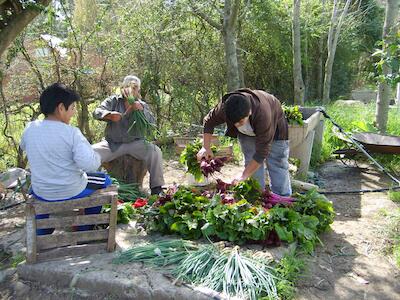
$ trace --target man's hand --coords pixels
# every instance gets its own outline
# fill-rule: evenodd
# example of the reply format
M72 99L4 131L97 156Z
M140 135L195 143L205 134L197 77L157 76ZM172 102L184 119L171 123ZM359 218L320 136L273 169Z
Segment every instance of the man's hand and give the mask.
M214 156L212 151L210 150L212 149L208 149L204 147L202 147L197 154L197 160L200 161L201 161L202 158L210 159L211 158Z
M234 178L231 182L232 185L237 185L238 183L247 179L243 174L240 175Z
M126 113L130 113L132 111L139 110L143 110L144 108L142 104L138 101L135 101L133 104L129 105L126 111Z
M109 120L113 122L117 122L121 121L122 117L122 114L118 112L112 111L114 112L111 112L104 117L104 119Z

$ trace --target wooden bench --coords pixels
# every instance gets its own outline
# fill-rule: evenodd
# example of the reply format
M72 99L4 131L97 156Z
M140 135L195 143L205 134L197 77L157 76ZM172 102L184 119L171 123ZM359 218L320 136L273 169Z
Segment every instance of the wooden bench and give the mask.
M26 259L27 263L33 263L47 260L59 257L85 255L90 253L106 251L111 252L115 250L116 243L115 238L117 218L117 196L118 194L116 186L111 186L97 191L88 197L59 202L46 202L37 200L31 196L27 201L25 210L26 216ZM111 205L111 210L105 213L82 215L77 214L83 209L91 207L107 205ZM105 224L105 226L94 226L93 230L81 231L67 231L74 226L93 225ZM43 229L46 228L55 228L55 233L44 235L37 235L37 229ZM50 214L49 218L45 219L36 219L37 214Z

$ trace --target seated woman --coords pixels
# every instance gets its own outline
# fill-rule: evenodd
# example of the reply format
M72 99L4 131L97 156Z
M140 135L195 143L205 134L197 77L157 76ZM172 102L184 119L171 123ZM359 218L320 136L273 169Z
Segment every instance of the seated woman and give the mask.
M76 110L75 102L79 100L79 94L59 83L55 83L44 90L40 97L40 109L45 116L45 120L35 120L27 125L22 135L20 146L27 154L31 172L32 193L38 200L51 202L56 201L65 201L85 197L97 190L111 185L111 180L108 175L95 171L100 167L101 161L100 156L95 152L90 144L78 128L69 125L70 121ZM98 214L101 210L101 206L85 208L85 214ZM37 235L51 234L55 229L50 228L37 230ZM94 225L78 226L78 230L90 230ZM36 215L36 219L49 218L49 214Z

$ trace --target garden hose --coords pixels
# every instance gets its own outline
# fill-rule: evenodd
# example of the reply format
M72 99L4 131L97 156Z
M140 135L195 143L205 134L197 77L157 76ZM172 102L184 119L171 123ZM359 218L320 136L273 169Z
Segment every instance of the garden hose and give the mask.
M367 189L362 190L358 190L342 191L318 191L319 194L329 195L340 194L361 194L365 193L382 192L390 191L395 190L399 190L400 188L400 186L396 186L398 187L386 188Z

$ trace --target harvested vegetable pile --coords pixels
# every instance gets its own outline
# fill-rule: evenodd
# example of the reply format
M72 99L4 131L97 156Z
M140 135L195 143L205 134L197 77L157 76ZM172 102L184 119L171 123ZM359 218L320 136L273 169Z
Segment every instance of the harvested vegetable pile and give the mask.
M135 247L120 254L113 263L124 264L131 262L142 262L150 265L167 268L176 278L223 293L227 297L237 297L241 299L258 299L265 296L269 299L278 299L277 289L276 284L277 278L275 269L269 265L267 261L256 260L239 252L239 248L227 249L220 249L213 245L196 245L192 242L179 240L162 240L142 246Z
M262 191L256 180L249 179L235 186L217 180L216 186L207 190L183 186L169 190L165 196L161 197L151 205L144 209L145 223L148 230L169 234L177 234L187 239L197 239L203 236L216 239L226 240L240 244L257 241L267 245L279 245L282 241L290 243L297 242L306 252L312 252L319 239L318 234L328 229L334 218L333 204L323 196L315 191L311 191L303 195L298 195L294 198L280 196L268 191Z

